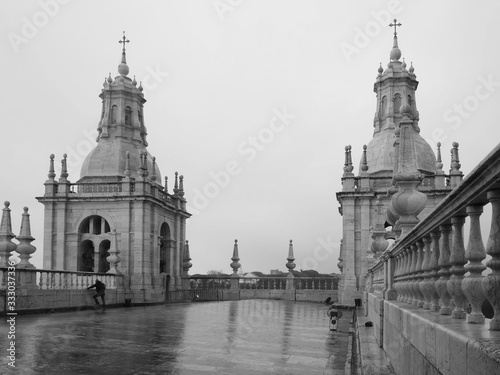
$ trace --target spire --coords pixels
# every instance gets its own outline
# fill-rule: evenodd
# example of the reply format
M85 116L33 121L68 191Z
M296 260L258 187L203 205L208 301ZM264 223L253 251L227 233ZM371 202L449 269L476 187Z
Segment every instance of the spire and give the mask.
M237 272L241 265L239 262L240 258L239 259L238 246L238 241L236 238L234 242L233 255L231 259L233 261L230 265L232 269L233 267L233 275L236 276L237 276Z
M169 177L165 176L165 184L164 189L165 193L169 194L168 193L168 178Z
M129 68L126 62L126 43L127 43L131 42L126 38L125 33L125 31L123 31L123 36L121 40L118 43L123 44L122 51L122 57L120 65L118 66L118 70L119 74L123 77L127 76L129 72Z
M295 258L294 257L293 248L293 244L291 239L289 242L289 246L288 257L287 256L288 263L287 261L286 266L289 270L290 275L291 274L296 265L294 262Z
M31 236L30 221L28 211L28 207L24 207L22 217L20 232L16 239L20 242L15 252L19 253L20 262L17 266L17 268L35 268L35 266L30 263L29 260L31 258L31 254L36 251L36 247L30 244L35 239Z
M4 207L2 211L2 216L0 226L0 267L6 267L9 265L8 262L12 252L17 248L16 244L11 241L16 236L12 231L11 220L11 216L9 207L11 202L5 201L4 203Z
M184 195L184 188L183 179L184 179L183 175L180 175L179 178L179 188L178 195L182 198Z
M458 146L459 146L458 142L453 142L452 144L453 148L451 150L451 156L450 179L450 183L451 187L455 187L455 186L459 185L462 180L463 176L463 174L460 170L461 166L459 158Z
M67 169L67 153L63 154L63 158L61 162L62 166L61 169L61 173L59 181L60 183L64 183L67 182L67 178L69 175Z
M152 183L155 183L156 181L156 158L154 157L152 157L152 170L150 179Z
M361 165L360 170L361 168L361 174L366 174L368 170L367 159L366 151L367 149L367 145L363 145L363 152L362 156Z
M396 28L401 25L401 23L397 23L397 21L395 18L393 22L388 26L393 27L394 27L394 32L393 47L391 51L390 56L391 62L398 61L401 57L401 51L398 46L397 34L397 30Z
M353 171L352 159L351 154L351 145L347 145L346 147L345 145L345 158L344 169L343 167L344 172L343 176L351 176L353 175L352 171Z
M174 190L173 188L174 195L177 195L179 191L178 182L178 172L175 172L175 177Z
M53 154L51 154L50 157L49 167L49 171L48 175L49 181L54 181L55 175L56 177L54 166L54 161L55 155Z

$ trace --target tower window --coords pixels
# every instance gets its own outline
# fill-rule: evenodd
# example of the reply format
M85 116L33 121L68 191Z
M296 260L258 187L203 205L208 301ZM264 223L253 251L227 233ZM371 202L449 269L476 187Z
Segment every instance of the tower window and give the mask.
M127 125L131 125L131 122L132 112L131 108L127 106L125 109L125 124Z
M381 103L380 114L380 119L382 119L386 114L387 102L387 98L385 95L382 99Z
M394 113L398 113L400 112L401 102L401 96L398 94L396 94L394 98Z
M111 111L111 124L116 124L117 122L118 107L115 105L113 105Z

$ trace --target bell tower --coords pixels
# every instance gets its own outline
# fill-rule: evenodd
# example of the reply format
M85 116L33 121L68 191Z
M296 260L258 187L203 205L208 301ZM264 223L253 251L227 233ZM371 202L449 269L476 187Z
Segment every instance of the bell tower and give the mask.
M184 177L175 173L173 193L168 192L166 176L163 184L156 160L147 149L147 132L144 120L144 106L146 102L141 84L128 77L129 69L126 60L126 45L129 41L123 34L121 62L118 66L118 75L113 79L110 74L104 81L101 92L102 108L98 129L97 145L86 158L81 169L80 179L75 183L70 182L64 154L61 164L60 179L55 179L54 155L50 156L49 177L45 184L45 195L37 198L45 207L44 268L92 273L111 273L123 275L123 293L135 303L164 301L166 288L173 290L181 288L181 276L186 275L191 265L185 258L189 253L185 236L187 219L191 216L187 211L184 195Z
M373 124L373 136L369 143L363 146L358 174L353 174L352 149L350 145L345 147L345 160L341 191L337 193L337 199L340 204L339 211L343 218L343 229L340 254L341 279L339 286L339 300L346 305L353 305L356 299L361 299L365 287L364 278L368 268L390 245L390 240L396 240L401 233L401 228L397 208L401 208L401 204L391 204L391 196L406 197L396 192L404 186L411 186L413 194L422 198L418 208L420 213L418 219L414 214L411 226L425 216L444 198L461 179L449 178L454 173L462 173L450 171L450 175L444 175L439 143L437 158L428 143L420 136L419 115L416 104L416 92L418 85L413 64L408 69L398 44L397 27L402 25L395 20L390 26L394 28L393 44L386 70L380 65L374 86L377 104ZM406 175L411 171L411 177Z

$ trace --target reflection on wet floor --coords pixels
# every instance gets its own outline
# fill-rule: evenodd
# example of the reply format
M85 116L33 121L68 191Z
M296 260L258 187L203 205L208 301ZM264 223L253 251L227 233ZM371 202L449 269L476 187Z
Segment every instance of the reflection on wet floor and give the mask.
M16 369L11 373L30 374L322 374L343 374L346 357L349 325L348 318L341 319L338 332L330 332L324 304L267 300L244 300L236 301L193 303L110 309L105 312L89 311L18 316L16 327ZM1 354L7 351L7 338L5 332L0 339ZM9 373L6 357L2 354L0 373ZM5 318L1 330L6 332Z

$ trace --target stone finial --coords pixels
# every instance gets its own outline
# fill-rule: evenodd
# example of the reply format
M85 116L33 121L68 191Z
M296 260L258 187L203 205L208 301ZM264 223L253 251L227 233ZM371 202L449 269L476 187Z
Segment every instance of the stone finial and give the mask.
M117 234L116 229L113 228L111 232L111 242L110 247L108 250L109 256L105 259L109 262L110 266L110 269L106 272L109 273L120 274L120 272L117 267L118 267L118 263L120 263L121 259L119 256L120 251L118 248Z
M233 275L236 276L237 274L238 269L242 266L241 265L239 262L240 258L239 259L238 246L238 241L236 238L234 242L233 255L231 259L233 261L230 265L233 270Z
M380 65L378 69L378 75L381 76L383 72L383 70L381 62L380 61Z
M458 186L461 182L463 177L463 173L460 170L461 166L459 158L459 154L458 149L459 145L456 141L452 143L453 148L451 150L451 159L450 174L449 172L450 178L450 186L453 187Z
M293 273L292 272L296 265L294 262L295 258L294 257L293 248L293 244L291 239L289 242L289 248L286 266L289 270L289 273Z
M53 154L50 155L49 170L48 177L50 181L54 181L56 175L54 167L54 161L55 155Z
M401 230L401 236L404 236L419 222L418 215L424 208L428 197L417 189L423 178L418 171L417 166L417 157L415 149L415 131L412 120L406 114L412 109L406 104L409 108L404 108L403 116L398 127L399 131L396 160L395 171L393 178L393 184L399 190L391 197L391 201L387 211L399 217L397 224Z
M340 239L340 243L339 258L338 257L339 263L338 262L337 265L340 271L342 272L343 268L343 239Z
M353 176L352 172L354 168L353 167L352 163L351 150L351 145L347 145L345 148L345 161L343 171L344 169L344 176Z
M110 84L114 81L113 80L111 76L111 74L110 71L107 79L108 84Z
M461 165L459 159L458 146L459 146L458 142L453 142L451 152L451 168L450 173L458 172L461 173L460 171Z
M17 247L16 252L19 253L20 262L17 266L17 268L35 268L35 266L30 263L29 260L31 258L31 254L36 251L36 247L30 244L35 239L31 236L30 221L28 211L28 207L24 207L22 217L20 233L16 238L20 243Z
M178 178L178 172L175 172L175 176L174 189L173 188L174 195L177 195L179 193Z
M59 182L66 182L69 175L67 169L67 153L63 154L63 158L61 162L62 166L61 169L61 173Z
M154 156L152 159L152 170L151 174L150 179L152 183L155 183L157 177L156 174L156 159Z
M16 236L12 231L11 218L9 206L10 206L10 202L6 201L4 203L4 207L2 211L2 216L0 226L0 267L7 267L9 260L12 251L16 250L17 245L11 241Z
M366 152L367 148L367 145L363 145L363 151L361 165L361 173L365 173L368 171L367 156Z
M130 178L131 174L130 165L130 152L128 151L126 152L125 169L124 174L126 178Z
M441 154L441 143L439 142L437 142L437 155L436 170L439 171L443 172L442 169L443 166Z
M189 270L192 266L190 254L189 245L189 241L187 240L186 239L183 251L183 260L182 265L183 271L187 274Z
M168 178L166 175L164 178L165 181L164 188L165 193L168 193Z
M184 192L184 185L183 181L184 179L183 175L180 175L179 178L179 186L178 195L181 197L183 197L185 193Z

